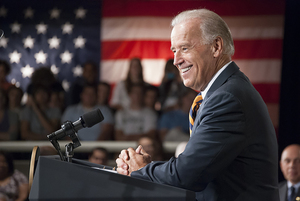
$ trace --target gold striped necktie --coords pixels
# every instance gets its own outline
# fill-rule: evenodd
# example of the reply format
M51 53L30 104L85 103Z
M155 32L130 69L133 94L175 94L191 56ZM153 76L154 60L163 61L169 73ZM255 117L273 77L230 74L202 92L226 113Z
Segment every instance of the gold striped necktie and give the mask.
M196 116L201 103L202 103L203 99L201 93L201 91L195 98L192 105L190 109L189 116L189 120L190 136L192 132L192 130Z

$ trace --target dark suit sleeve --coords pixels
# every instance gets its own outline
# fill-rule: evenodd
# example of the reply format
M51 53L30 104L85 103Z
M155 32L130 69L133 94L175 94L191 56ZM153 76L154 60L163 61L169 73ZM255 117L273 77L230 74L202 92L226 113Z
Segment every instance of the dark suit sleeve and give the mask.
M215 93L208 98L210 99L203 103L201 113L198 112L194 127L196 126L184 152L177 158L172 158L167 162L153 162L138 171L132 172L131 176L152 181L171 185L195 191L201 191L216 177L225 169L228 167L241 151L245 145L246 137L244 133L246 117L243 110L242 105L238 99L231 93L226 92Z

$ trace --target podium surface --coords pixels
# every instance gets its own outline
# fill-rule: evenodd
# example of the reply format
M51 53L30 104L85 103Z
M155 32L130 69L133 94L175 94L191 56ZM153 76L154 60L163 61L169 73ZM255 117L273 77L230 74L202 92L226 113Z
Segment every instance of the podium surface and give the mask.
M59 160L58 157L40 156L37 162L29 197L29 201L53 201L57 200L62 201L74 200L83 201L87 200L92 201L101 200L108 201L112 200L153 201L163 201L167 200L178 201L186 201L195 200L195 193L187 190L167 185L151 182L118 174L110 170L102 169L102 166L81 160L73 159L72 163Z

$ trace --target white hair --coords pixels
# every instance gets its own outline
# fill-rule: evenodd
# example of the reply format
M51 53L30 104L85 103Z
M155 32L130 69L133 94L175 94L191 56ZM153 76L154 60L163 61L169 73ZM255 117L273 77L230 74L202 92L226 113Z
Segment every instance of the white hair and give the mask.
M226 23L220 16L213 12L209 10L205 9L197 9L193 10L190 10L184 11L180 13L175 17L173 19L171 24L172 26L173 27L178 24L188 20L195 19L200 19L200 30L202 31L201 38L201 43L204 44L211 44L216 37L218 37L218 36L222 38L224 43L224 54L231 56L234 54L234 46L233 41L230 30L229 29Z

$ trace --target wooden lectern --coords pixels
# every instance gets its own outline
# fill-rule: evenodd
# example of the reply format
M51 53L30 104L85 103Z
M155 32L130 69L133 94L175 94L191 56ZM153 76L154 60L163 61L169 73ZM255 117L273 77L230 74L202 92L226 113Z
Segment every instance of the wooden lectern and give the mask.
M107 169L103 169L103 166L76 159L73 159L72 162L61 161L59 156L40 156L37 160L32 158L36 163L32 162L30 170L33 174L32 176L31 187L29 198L30 201L99 201L97 200L110 201L128 200L133 201L164 201L168 200L177 201L186 201L195 200L195 193L187 190L167 185L160 184L130 177L118 174L115 171Z

